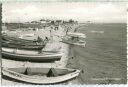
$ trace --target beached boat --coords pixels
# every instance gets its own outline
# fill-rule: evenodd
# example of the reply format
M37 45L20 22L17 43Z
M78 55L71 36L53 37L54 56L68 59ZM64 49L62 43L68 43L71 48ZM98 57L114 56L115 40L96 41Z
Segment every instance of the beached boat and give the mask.
M12 50L14 51L9 51L5 50L7 51L2 50L2 57L5 58L17 60L31 61L45 62L56 61L56 60L60 60L62 56L62 53L56 52L57 53L49 52L44 52L40 53L32 54L18 53L16 49Z
M62 38L62 41L61 42L72 45L80 46L85 47L86 46L86 42L84 41L74 41L70 39Z
M28 40L16 37L9 36L5 34L5 36L3 33L2 38L2 40L9 41L13 41L22 42L26 43L24 42L28 43L27 42L31 43L35 40Z
M30 45L43 45L47 43L49 41L48 38L45 38L44 40L40 37L38 35L37 39L30 40L16 37L12 37L7 35L2 35L2 42L9 42L14 44L18 44L27 45L25 44Z
M71 32L69 32L68 31L67 36L79 38L84 38L85 40L86 36L86 35L82 33L78 33L74 32L75 33Z
M67 33L67 35L63 37L62 36L62 41L61 42L69 44L74 45L85 47L86 43L85 38L86 38L85 34L79 33Z
M52 84L64 82L72 79L78 76L80 72L81 71L76 69L60 68L2 68L2 76L4 79L6 75L6 78L9 77L15 80L16 81L24 82L28 83L37 84Z
M43 49L48 42L49 40L47 38L43 40L42 38L38 37L37 40L27 40L13 37L10 37L6 35L3 35L4 38L2 40L2 45L3 47L16 48L21 49L34 50L39 50Z
M23 43L18 43L17 41L17 43L6 41L2 41L2 47L6 47L13 48L21 49L34 50L42 50L45 46L45 44L39 44L41 45L37 44L33 44L32 43L30 44L29 44L25 43L27 44Z

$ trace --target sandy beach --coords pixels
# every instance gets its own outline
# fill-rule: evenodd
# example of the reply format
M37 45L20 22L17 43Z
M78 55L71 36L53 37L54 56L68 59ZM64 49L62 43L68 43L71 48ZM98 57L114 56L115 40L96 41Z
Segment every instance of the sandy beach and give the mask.
M70 45L60 42L61 39L60 37L63 36L67 33L65 33L65 28L68 28L65 26L59 26L59 30L57 31L52 31L50 35L50 33L48 29L44 30L40 30L36 32L34 32L35 34L36 35L40 35L42 38L46 36L51 38L51 41L50 42L46 44L45 49L44 47L43 51L61 51L59 52L63 54L60 60L59 61L51 62L52 63L39 62L41 63L37 62L23 61L19 61L11 60L3 58L2 61L2 67L10 67L8 68L17 67L49 67L47 68L51 67L49 68L53 67L51 68L55 67L54 68L56 67L61 68L66 67L68 60L72 54L71 54L70 50L71 52L70 48L71 49ZM8 83L9 86L9 84L12 85L22 84L23 83L19 83L3 79L2 80L2 84L4 85ZM75 29L73 27L75 26L67 26L74 29L69 29L71 30ZM19 53L25 53L23 49L22 51L19 51ZM76 83L76 79L75 81L73 80L74 83ZM17 35L23 35L21 34L23 33L19 34ZM30 32L25 32L28 33L32 33ZM13 33L9 33L10 35ZM70 84L72 83L70 82L69 82ZM34 36L36 37L38 36L36 36ZM57 36L61 36L59 37ZM68 84L67 82L66 84Z

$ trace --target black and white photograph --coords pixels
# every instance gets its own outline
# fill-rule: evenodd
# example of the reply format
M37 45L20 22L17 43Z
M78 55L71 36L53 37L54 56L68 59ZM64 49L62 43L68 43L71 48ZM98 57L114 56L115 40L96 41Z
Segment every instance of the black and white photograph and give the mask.
M61 85L73 85L96 84L127 84L127 4L123 2L117 3L119 2L57 2L33 2L35 1L27 2L16 2L6 2L1 4L1 13L2 21L1 25L2 29L1 34L1 57L2 55L1 64L1 81L2 85Z

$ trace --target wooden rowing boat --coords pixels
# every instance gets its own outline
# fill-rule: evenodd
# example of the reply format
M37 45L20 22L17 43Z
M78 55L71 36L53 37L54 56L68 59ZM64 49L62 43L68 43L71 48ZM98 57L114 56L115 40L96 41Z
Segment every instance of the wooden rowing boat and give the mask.
M13 37L6 35L2 35L2 42L9 42L14 44L18 43L16 44L23 44L27 45L25 44L30 45L43 45L47 43L49 41L46 39L44 40L38 36L39 37L35 40L29 40L15 37ZM44 43L44 41L45 41L45 42Z
M60 60L62 56L62 53L56 52L57 53L49 52L45 52L33 54L29 54L19 53L15 50L17 49L12 50L14 51L6 51L2 50L2 57L5 58L17 60L33 61L43 62L47 62L52 61Z
M82 40L78 38L73 38L72 40L72 38L67 36L66 38L66 36L62 38L61 42L72 45L80 46L85 47L86 43L86 41L84 40Z
M72 45L80 46L85 47L86 43L85 39L86 37L86 35L82 33L78 33L74 32L76 33L66 32L68 33L64 36L61 36L62 41L61 39L60 43L61 42Z
M35 41L31 40L27 40L13 37L10 37L6 35L3 35L3 37L5 37L2 41L2 45L3 47L16 48L21 49L34 50L42 50L48 42L48 39L42 40L42 38L38 37L39 38Z
M8 36L9 35L2 35L2 40L9 41L13 41L22 42L26 43L24 42L28 43L27 42L31 43L35 40L28 40L20 38Z
M40 45L34 44L23 44L17 43L6 41L2 41L2 47L6 47L13 48L21 49L34 50L42 50L45 46L45 44L38 44Z
M72 32L68 32L67 35L71 37L77 37L82 38L86 38L86 35L82 33Z
M72 45L80 46L85 47L86 46L86 42L84 41L79 42L81 41L78 42L74 42L63 38L61 42Z
M80 72L81 71L76 69L62 68L2 68L2 76L4 79L4 76L9 77L17 81L26 82L26 83L39 84L52 84L64 82L72 79L78 76Z

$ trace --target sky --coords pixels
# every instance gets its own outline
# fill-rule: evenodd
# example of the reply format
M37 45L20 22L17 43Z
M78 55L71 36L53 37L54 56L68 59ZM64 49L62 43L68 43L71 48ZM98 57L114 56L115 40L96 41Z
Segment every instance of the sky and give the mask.
M25 22L39 20L42 18L55 19L59 19L66 20L73 19L82 22L90 21L94 22L109 23L126 23L127 15L126 10L127 8L125 3L114 3L108 2L110 3L104 2L105 3L95 2L54 2L50 3L38 2L18 2L11 2L9 3L3 3L2 6L2 21L5 22Z

